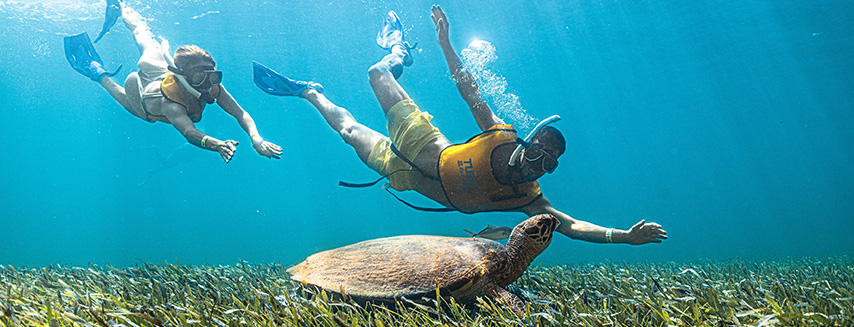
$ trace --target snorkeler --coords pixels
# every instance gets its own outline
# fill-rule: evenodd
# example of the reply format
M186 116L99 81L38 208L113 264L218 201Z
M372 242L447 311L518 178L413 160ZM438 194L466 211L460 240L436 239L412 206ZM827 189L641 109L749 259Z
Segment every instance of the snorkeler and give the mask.
M186 45L177 49L173 59L169 52L168 42L158 43L141 15L126 5L115 0L108 2L105 24L98 38L103 36L117 19L119 6L125 25L133 34L141 54L138 64L139 71L128 74L123 88L111 79L118 71L110 72L106 70L87 33L64 38L67 59L75 70L99 84L129 112L139 118L151 123L158 121L171 124L193 145L219 153L226 163L231 160L239 143L233 140L219 140L199 130L194 124L200 121L206 105L216 103L226 112L235 118L251 139L253 147L261 156L279 159L283 151L280 146L266 141L259 135L254 120L235 100L221 83L223 73L215 69L216 63L204 49L194 45Z
M387 118L389 138L357 122L350 112L336 105L326 98L322 87L317 83L291 80L255 62L255 82L266 93L283 96L299 96L311 102L330 126L350 145L365 164L389 180L388 186L398 191L413 190L444 206L444 208L422 208L403 202L416 209L431 211L459 211L465 213L496 211L516 211L532 216L549 212L561 221L558 231L571 238L598 243L621 243L634 244L659 243L668 237L659 224L641 221L627 230L606 228L573 218L555 209L543 195L536 180L546 174L554 172L558 165L557 159L565 150L565 140L557 129L547 125L560 118L553 116L543 121L524 139L519 138L512 126L504 123L481 98L477 84L469 72L461 68L460 59L449 42L447 17L439 6L432 6L432 16L440 45L459 92L469 107L482 132L463 144L453 144L429 122L433 116L420 110L397 81L406 66L412 65L411 46L405 39L400 21L394 11L388 14L377 37L378 45L391 52L368 70L370 84ZM341 182L345 186L369 186L375 183L351 184Z

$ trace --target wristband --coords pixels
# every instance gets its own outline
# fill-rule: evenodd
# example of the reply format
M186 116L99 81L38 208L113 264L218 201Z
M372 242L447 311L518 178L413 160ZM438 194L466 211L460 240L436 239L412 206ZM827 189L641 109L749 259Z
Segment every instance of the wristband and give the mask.
M206 135L201 139L200 144L203 149L207 149L205 144L207 139L210 137Z
M612 238L613 229L611 228L609 229L607 229L605 233L605 238L608 244L609 243L613 243Z

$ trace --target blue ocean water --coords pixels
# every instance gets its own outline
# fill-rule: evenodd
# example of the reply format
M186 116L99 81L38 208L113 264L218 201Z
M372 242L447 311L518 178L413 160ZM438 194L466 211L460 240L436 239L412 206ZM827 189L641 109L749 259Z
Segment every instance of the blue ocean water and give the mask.
M465 236L463 229L478 230L488 224L513 226L525 217L515 213L418 213L397 202L378 187L356 190L336 186L339 180L359 182L376 179L304 99L271 97L253 86L251 64L255 59L286 75L322 82L330 99L351 111L363 124L385 133L385 120L367 82L367 68L386 54L374 43L377 29L387 11L397 11L412 42L418 42L414 65L406 69L400 83L450 140L461 143L479 131L453 84L435 38L429 1L294 2L286 1L126 1L148 19L153 32L177 46L194 43L208 50L225 73L224 84L255 120L262 137L287 149L281 161L259 157L236 122L216 106L208 108L199 128L217 138L241 141L234 160L226 165L217 154L192 147L170 125L146 123L128 114L99 86L73 71L64 58L62 37L86 31L94 38L103 23L104 1L49 0L0 2L0 109L0 136L4 150L0 187L0 265L107 264L118 266L164 261L191 264L232 264L238 261L295 263L315 252L372 238L408 234ZM851 254L854 241L847 233L854 228L854 25L854 2L837 0L727 1L438 1L450 18L451 40L458 52L477 39L492 43L496 57L485 67L504 82L492 97L506 119L520 123L559 114L568 149L557 171L540 179L545 195L562 212L603 226L627 229L642 219L661 223L670 238L663 243L640 246L590 244L558 235L537 262L544 264L613 260L639 261L731 257L752 258ZM139 55L129 31L120 23L95 46L109 69L125 65L116 79L120 84L134 68ZM435 205L411 191L402 196L418 205Z

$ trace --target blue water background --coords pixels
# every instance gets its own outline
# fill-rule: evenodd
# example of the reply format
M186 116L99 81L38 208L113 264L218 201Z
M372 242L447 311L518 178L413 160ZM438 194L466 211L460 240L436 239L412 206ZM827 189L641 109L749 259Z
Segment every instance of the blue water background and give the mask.
M0 265L88 264L134 265L141 261L195 264L232 264L238 261L296 263L311 253L372 238L409 234L465 236L463 229L478 230L489 224L513 226L525 218L521 213L445 214L413 212L379 188L349 189L336 186L339 180L362 182L376 178L305 100L269 96L252 85L252 59L290 76L322 82L330 99L349 110L363 123L386 134L384 118L367 82L367 69L386 53L375 44L376 31L386 12L396 10L417 50L400 83L452 142L463 142L479 130L449 77L430 17L430 1L127 1L147 18L153 31L176 46L192 43L208 49L225 75L224 84L257 123L262 137L287 149L281 161L259 157L236 122L215 105L206 110L200 128L217 138L241 141L233 161L225 165L217 154L190 147L171 125L146 123L124 111L102 88L72 70L64 58L62 37L86 31L94 38L102 26L104 1L5 1L0 4L0 137L3 147L0 180ZM611 260L639 261L731 257L753 258L850 254L854 245L854 125L854 2L841 0L794 1L439 1L449 16L452 42L458 52L476 38L493 43L498 57L490 68L507 80L507 92L517 95L526 113L538 119L559 113L568 148L556 173L540 179L545 194L558 210L599 225L627 229L643 218L660 223L670 234L665 243L641 246L590 244L559 235L537 262L547 264ZM121 85L139 57L131 34L121 22L95 46L109 69L125 65L116 79ZM175 163L146 180L150 171L175 150ZM435 205L411 191L402 196L418 205Z

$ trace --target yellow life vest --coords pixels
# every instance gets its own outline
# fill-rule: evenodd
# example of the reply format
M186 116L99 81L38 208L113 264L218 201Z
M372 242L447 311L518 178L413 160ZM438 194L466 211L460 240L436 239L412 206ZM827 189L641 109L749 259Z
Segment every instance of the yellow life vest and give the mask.
M173 73L169 73L163 80L160 86L162 94L168 99L182 105L187 109L187 113L190 119L194 122L199 122L202 117L202 113L206 105L206 103L184 89L179 80L175 77ZM148 116L149 121L159 121L172 124L166 116L156 116L149 113ZM220 85L213 85L210 92L212 97L215 98L220 94Z
M451 146L445 149L440 155L438 166L440 181L446 196L454 208L464 213L472 213L490 211L503 211L521 208L528 205L542 196L539 185L536 181L510 185L500 183L493 174L491 160L492 152L499 146L506 144L516 144L517 137L515 129L510 125L494 125L484 132L475 136L465 143Z

